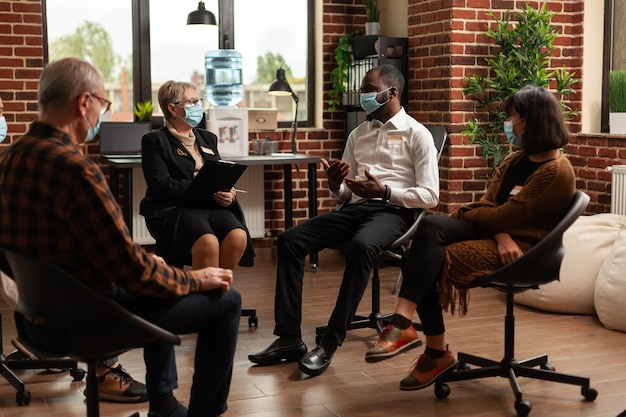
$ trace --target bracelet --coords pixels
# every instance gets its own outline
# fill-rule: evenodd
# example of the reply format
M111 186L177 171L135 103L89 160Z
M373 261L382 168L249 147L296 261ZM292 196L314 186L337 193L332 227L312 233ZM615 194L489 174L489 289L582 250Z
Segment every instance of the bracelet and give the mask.
M387 185L385 185L385 197L383 198L383 202L386 203L388 203L390 199L391 195L391 188Z

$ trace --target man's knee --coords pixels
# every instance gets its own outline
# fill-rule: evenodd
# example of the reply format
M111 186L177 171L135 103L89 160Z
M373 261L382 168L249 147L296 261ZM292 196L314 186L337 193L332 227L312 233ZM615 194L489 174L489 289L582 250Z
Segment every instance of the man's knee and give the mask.
M241 308L242 303L241 294L235 288L231 287L230 290L222 295L223 299L228 302L232 304L232 305L236 310L240 310Z

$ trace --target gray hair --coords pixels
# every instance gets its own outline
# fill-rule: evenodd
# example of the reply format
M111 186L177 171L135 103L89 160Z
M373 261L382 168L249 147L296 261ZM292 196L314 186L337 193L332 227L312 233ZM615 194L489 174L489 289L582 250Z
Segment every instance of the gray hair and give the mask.
M80 95L86 93L97 94L103 85L103 79L96 69L88 62L75 58L66 58L49 63L43 70L39 80L38 101L42 110L44 110L49 106L55 106L66 107Z
M197 86L190 82L185 82L169 80L159 87L158 96L159 105L167 121L174 116L168 111L168 104L173 103L180 102L186 90L191 89L197 92L198 90Z

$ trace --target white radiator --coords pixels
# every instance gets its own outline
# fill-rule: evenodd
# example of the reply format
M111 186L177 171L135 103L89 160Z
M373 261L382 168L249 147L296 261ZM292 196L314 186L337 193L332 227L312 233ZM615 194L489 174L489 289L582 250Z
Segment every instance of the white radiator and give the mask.
M147 187L141 168L132 168L132 229L131 234L135 242L142 245L151 245L155 243L154 239L150 234L145 223L145 220L143 216L139 214L139 207L141 201L145 195Z
M238 193L237 198L243 209L247 227L252 238L261 238L266 236L265 221L264 169L264 165L250 165L246 170L237 183L235 188L247 191L247 193Z
M612 174L611 197L611 213L623 215L626 215L626 165L615 165L610 168Z
M247 191L247 193L239 193L237 198L243 209L247 227L252 238L260 238L266 236L265 224L264 171L264 165L255 165L248 167L237 183L236 188ZM146 192L146 185L141 168L132 168L132 236L134 241L142 245L150 245L155 243L146 226L144 217L139 214L139 205Z

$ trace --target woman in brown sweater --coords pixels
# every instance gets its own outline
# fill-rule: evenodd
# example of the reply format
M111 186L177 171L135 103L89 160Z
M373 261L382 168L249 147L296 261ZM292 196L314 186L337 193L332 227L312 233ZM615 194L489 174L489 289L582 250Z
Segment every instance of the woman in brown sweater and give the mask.
M515 260L546 236L564 215L575 193L575 176L569 161L560 150L569 141L560 105L548 90L535 86L526 86L510 96L503 105L508 118L504 127L507 139L520 150L509 155L498 168L484 196L478 201L460 209L449 216L437 215L426 216L422 221L411 246L403 260L403 281L395 313L390 323L379 336L374 346L366 354L367 363L382 360L422 344L410 322L414 311L418 312L426 339L426 349L400 384L401 390L416 390L431 385L438 375L455 366L456 360L445 343L444 332L443 309L455 311L456 306L462 315L467 312L467 289L472 280L490 273Z

